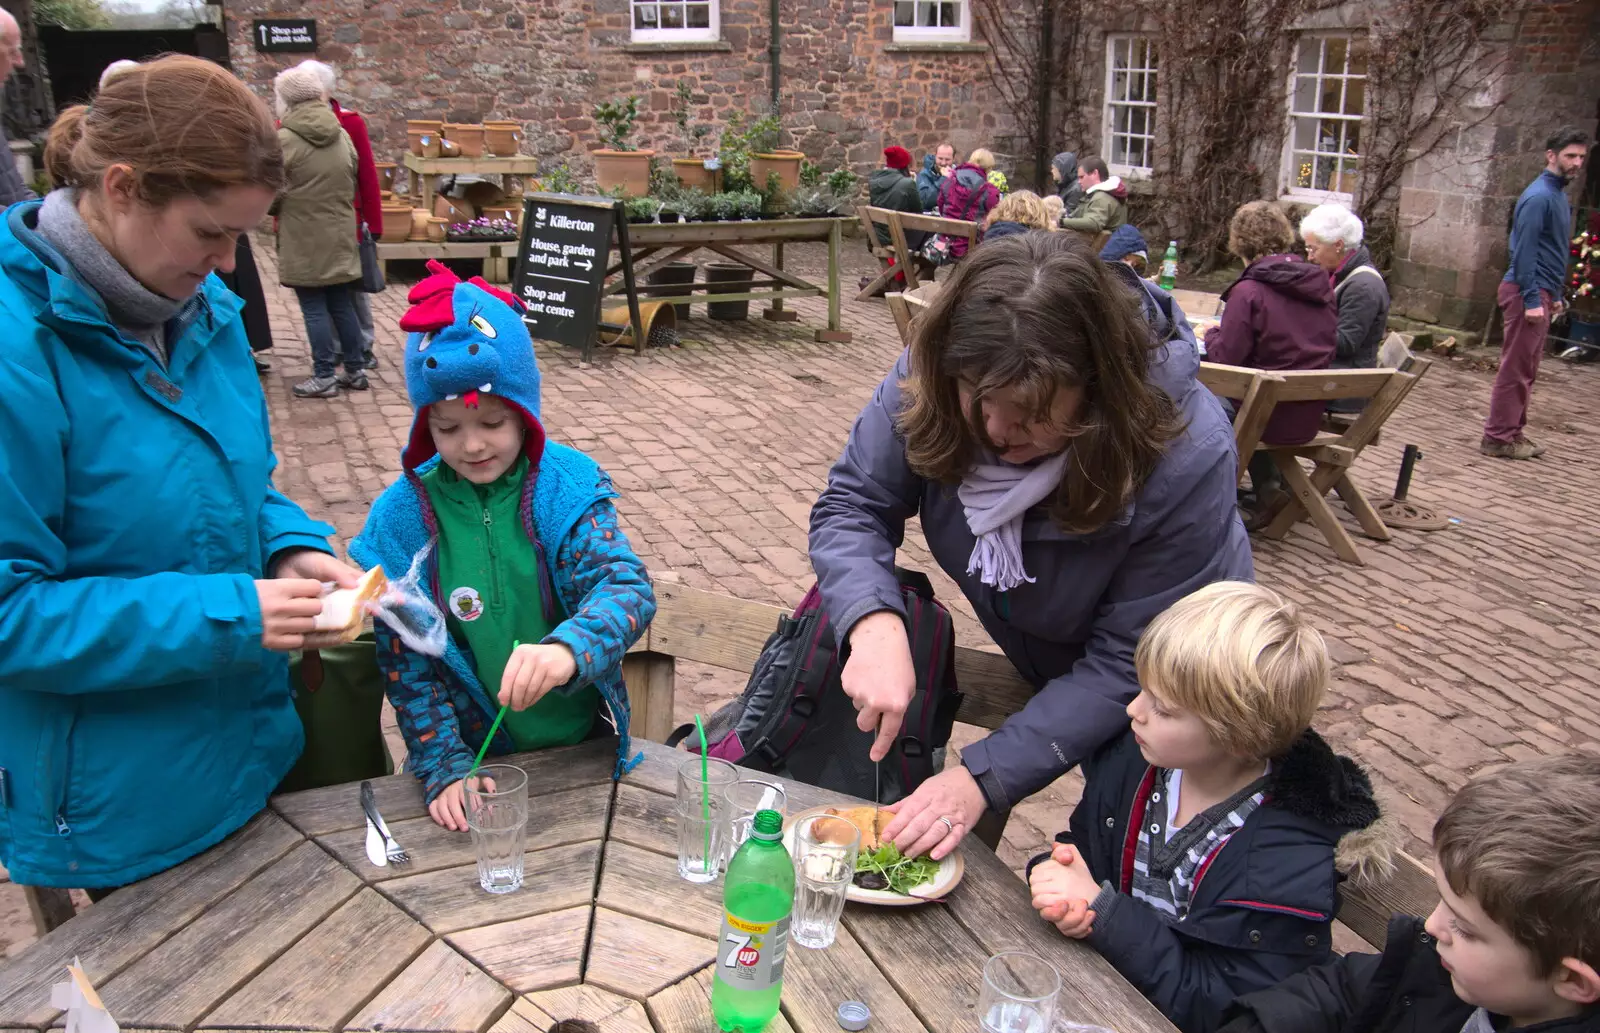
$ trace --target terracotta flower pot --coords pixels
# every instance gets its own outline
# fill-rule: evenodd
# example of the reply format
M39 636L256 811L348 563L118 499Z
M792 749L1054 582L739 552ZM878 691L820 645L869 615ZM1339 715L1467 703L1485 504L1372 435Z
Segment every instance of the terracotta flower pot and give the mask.
M412 209L409 204L385 205L382 210L383 220L380 242L387 243L399 243L407 241L412 229Z
M411 223L407 240L413 241L422 241L427 239L429 223L433 217L427 209L412 208L411 213Z
M426 234L427 241L438 243L445 242L448 223L448 220L434 216L429 216Z
M649 161L655 152L649 150L631 151L619 151L602 149L594 152L597 184L601 192L608 192L616 187L621 187L625 196L643 196L649 193Z
M707 194L714 194L720 190L721 180L721 169L708 169L702 159L676 159L672 159L673 169L681 184L686 188L697 189Z
M476 209L471 203L461 199L450 198L442 195L436 195L433 214L438 217L444 218L451 222L469 222L476 217Z
M439 156L445 158L456 158L464 156L459 143L448 138L444 138L439 141Z
M388 162L376 162L375 164L380 186L380 192L391 195L393 194L395 176L397 169L396 163Z
M522 123L517 122L497 121L484 123L485 145L489 153L495 156L510 157L518 154L523 131Z
M804 153L796 151L778 151L770 153L760 153L751 155L750 170L755 187L759 190L765 191L769 174L774 172L778 174L780 188L786 191L794 190L798 186L799 174Z
M436 132L443 128L444 122L437 120L431 120L413 119L407 121L407 126L408 130L413 129Z
M441 139L437 130L408 129L407 133L409 148L412 154L427 158L440 157Z
M484 152L484 142L485 130L482 124L447 124L443 128L445 137L459 145L461 156L472 158L481 157Z

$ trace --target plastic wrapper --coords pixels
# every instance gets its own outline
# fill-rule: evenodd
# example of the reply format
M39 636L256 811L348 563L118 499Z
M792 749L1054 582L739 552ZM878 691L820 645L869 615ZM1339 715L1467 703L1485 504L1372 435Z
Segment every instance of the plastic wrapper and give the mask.
M416 554L406 575L400 579L390 579L387 588L375 602L367 605L375 620L382 620L408 648L430 657L442 656L447 645L448 631L444 614L433 601L425 581L426 562L432 548L431 542Z

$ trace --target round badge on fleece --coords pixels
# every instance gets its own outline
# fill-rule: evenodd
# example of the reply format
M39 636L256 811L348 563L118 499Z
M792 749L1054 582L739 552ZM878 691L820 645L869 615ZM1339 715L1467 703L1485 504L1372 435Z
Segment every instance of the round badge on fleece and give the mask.
M479 618L483 612L483 604L481 594L475 589L469 586L463 586L453 590L449 596L450 611L459 621L470 622Z

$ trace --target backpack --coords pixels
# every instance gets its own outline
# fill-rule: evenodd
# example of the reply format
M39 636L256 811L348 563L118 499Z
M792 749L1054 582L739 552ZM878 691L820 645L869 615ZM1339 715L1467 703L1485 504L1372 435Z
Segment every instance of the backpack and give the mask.
M954 667L954 628L948 610L934 598L931 583L920 573L898 570L917 686L896 741L880 764L881 784L875 784L875 770L868 753L876 735L856 728L857 710L841 686L840 675L845 657L840 655L818 586L814 584L792 615L783 617L765 644L741 697L719 708L706 724L708 755L759 771L870 800L877 788L881 804L902 800L935 772L933 751L947 744L962 697L957 690ZM678 727L666 741L673 747L693 733L693 724Z

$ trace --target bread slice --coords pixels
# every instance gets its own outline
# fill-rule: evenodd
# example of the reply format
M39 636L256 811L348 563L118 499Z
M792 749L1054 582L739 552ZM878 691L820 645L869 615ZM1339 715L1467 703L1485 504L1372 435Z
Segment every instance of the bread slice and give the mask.
M857 828L861 835L859 849L864 852L876 850L880 844L880 838L883 831L895 817L894 813L869 806L863 806L847 809L827 808L825 813L842 818Z
M336 636L339 642L352 641L361 634L369 602L375 602L387 591L388 583L382 567L377 565L364 574L355 589L337 589L324 596L322 612L316 618L314 634Z

